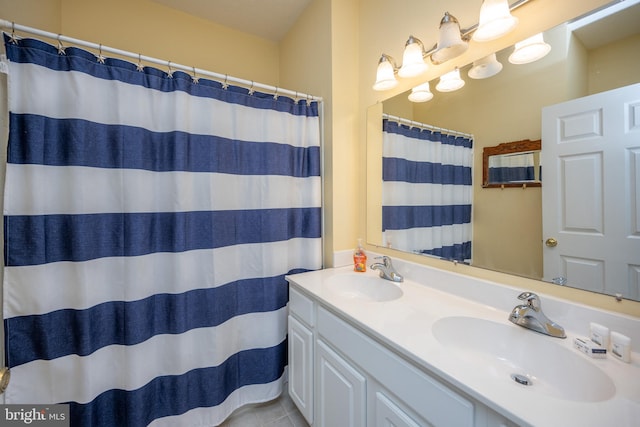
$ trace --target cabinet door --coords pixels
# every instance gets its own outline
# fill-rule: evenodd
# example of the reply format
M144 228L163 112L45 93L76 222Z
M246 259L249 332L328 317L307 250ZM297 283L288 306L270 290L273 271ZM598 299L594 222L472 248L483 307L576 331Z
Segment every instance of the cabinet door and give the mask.
M386 395L379 391L375 393L375 427L421 427L391 400Z
M366 379L346 361L319 339L317 344L318 372L317 405L316 423L318 427L366 427Z
M288 320L288 351L289 373L289 394L291 398L309 424L313 424L313 333L293 317L289 315Z

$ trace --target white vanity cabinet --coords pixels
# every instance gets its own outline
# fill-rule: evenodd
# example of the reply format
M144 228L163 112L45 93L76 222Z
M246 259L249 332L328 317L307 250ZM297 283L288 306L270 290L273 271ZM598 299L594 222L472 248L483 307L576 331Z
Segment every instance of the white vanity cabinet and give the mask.
M636 426L640 417L640 399L638 384L640 352L632 351L632 363L624 363L610 357L604 360L592 359L575 349L571 341L593 321L624 332L635 342L640 342L640 318L625 317L546 296L545 305L553 316L559 316L570 338L565 340L544 336L512 324L507 319L522 290L402 261L398 263L405 279L400 285L379 278L377 272L355 273L350 266L318 270L287 276L290 291L289 318L289 387L291 397L313 427L508 427L609 425ZM513 373L530 376L532 383L526 386L512 380Z
M318 342L326 342L358 371L365 376L367 384L367 426L388 426L393 419L403 420L405 425L461 427L470 427L474 425L474 405L464 397L456 393L446 386L428 375L378 342L350 324L319 303L316 307L317 319L316 330Z
M292 283L290 287L289 344L289 394L309 423L316 427L411 427L432 426L461 427L495 427L511 425L499 415L435 378L360 329L355 327Z

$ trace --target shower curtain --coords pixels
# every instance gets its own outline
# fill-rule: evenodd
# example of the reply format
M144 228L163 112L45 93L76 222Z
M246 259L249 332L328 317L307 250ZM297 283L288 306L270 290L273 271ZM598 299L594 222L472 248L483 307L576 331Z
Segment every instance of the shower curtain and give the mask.
M242 404L271 400L281 392L286 363L286 314L288 299L287 274L321 268L321 196L319 102L270 95L203 79L181 72L165 71L99 55L78 48L55 46L33 39L14 40L4 36L9 64L8 86L10 125L4 211L5 243L4 295L5 357L13 375L6 394L6 403L35 404L69 403L72 426L215 426Z
M383 121L383 150L382 221L384 242L386 246L463 262L471 262L471 246L472 170L473 158L472 139L460 136L448 135L416 125L409 126L385 117Z

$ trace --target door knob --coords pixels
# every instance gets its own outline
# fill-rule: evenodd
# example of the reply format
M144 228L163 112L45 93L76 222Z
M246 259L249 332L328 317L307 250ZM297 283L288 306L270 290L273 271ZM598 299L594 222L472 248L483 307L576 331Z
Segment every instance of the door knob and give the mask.
M548 238L545 242L546 246L549 247L553 247L557 246L558 243L556 239L554 238Z

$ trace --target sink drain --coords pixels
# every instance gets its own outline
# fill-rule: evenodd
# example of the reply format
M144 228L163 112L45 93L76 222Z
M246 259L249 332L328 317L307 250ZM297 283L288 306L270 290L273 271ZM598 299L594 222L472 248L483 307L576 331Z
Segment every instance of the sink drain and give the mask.
M515 374L511 374L511 378L516 382L519 384L527 386L533 385L533 384L530 378L524 375L513 373Z

